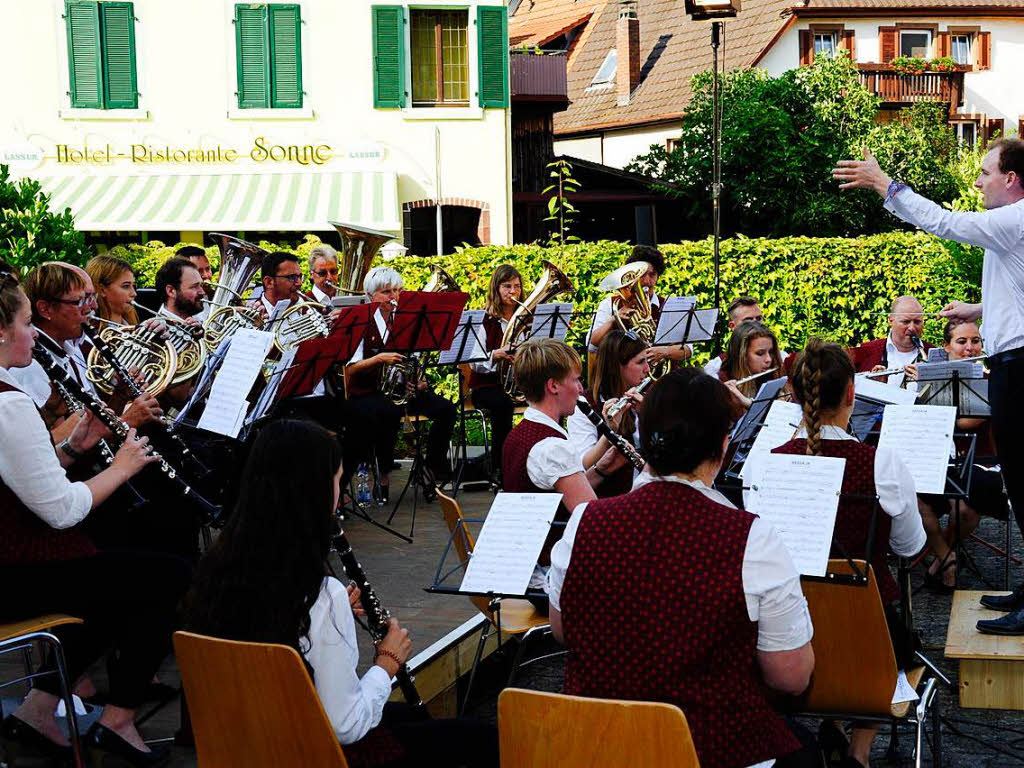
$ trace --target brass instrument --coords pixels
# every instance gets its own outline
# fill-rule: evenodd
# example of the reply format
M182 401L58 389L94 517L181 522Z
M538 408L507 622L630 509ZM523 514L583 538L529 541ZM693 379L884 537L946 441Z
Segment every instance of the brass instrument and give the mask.
M640 282L650 268L649 263L640 261L624 265L606 276L599 285L600 290L612 293L612 314L619 328L624 331L632 331L649 345L653 343L658 326L654 320L651 302ZM670 361L662 360L650 367L653 378L658 378L670 370ZM627 317L621 314L622 309L633 309L632 314Z
M531 327L533 314L537 306L547 302L555 296L561 293L574 290L573 282L557 267L547 260L542 260L543 271L532 291L525 301L521 302L509 320L501 341L501 348L513 347L527 338ZM515 382L513 362L502 358L498 366L499 379L505 392L513 401L520 402L524 399Z
M176 385L189 379L199 372L205 363L207 352L206 347L202 340L203 336L203 328L199 325L190 325L178 318L168 315L161 315L145 306L133 301L133 306L163 321L168 329L168 340L175 349L177 356L177 367L171 385Z
M251 243L225 234L211 233L210 237L215 241L221 252L221 266L213 298L208 302L213 307L203 325L205 346L209 352L213 352L225 338L230 338L240 327L259 328L264 324L264 318L257 308L237 306L232 303L240 300L261 267L263 258L269 252Z
M421 376L420 353L414 352L396 364L383 366L381 370L380 391L394 403L399 406L407 404L409 397L407 382L417 384ZM441 267L434 265L431 268L431 274L420 292L455 292L461 290L453 278Z
M275 322L274 337L274 347L282 353L293 346L310 339L329 335L331 329L327 317L334 308L322 304L312 297L299 291L298 295L304 299L286 309Z
M340 234L342 248L338 251L338 267L339 271L338 290L342 293L358 295L363 293L363 281L371 266L373 260L380 248L389 241L395 239L392 234L340 222L330 222Z
M174 381L178 365L177 351L170 341L160 338L159 333L142 325L130 326L106 325L97 335L111 350L125 371L136 369L143 382L142 390L157 397ZM87 358L86 376L100 392L110 396L115 389L120 374L101 354L98 346L94 346Z

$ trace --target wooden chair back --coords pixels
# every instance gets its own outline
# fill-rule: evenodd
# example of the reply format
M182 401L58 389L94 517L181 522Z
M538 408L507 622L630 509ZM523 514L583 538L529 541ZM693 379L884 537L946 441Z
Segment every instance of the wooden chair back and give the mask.
M815 668L810 688L804 695L802 709L815 712L836 712L887 717L891 715L891 703L898 673L894 651L874 573L864 561L855 561L861 570L868 569L869 585L861 586L803 580L802 586L808 605L814 629L812 644L815 656ZM852 573L847 560L834 559L829 561L829 573Z
M437 494L445 520L450 533L454 534L453 546L463 566L468 564L470 554L475 546L475 541L473 536L466 526L462 525L464 516L457 501L438 490ZM493 612L489 610L490 599L483 596L473 596L469 598L475 607L493 621Z
M276 768L282 766L317 766L321 768L348 768L342 750L302 660L294 649L281 645L231 641L180 631L174 634L174 643L194 732L199 766L206 768Z
M556 763L563 768L630 768L641 764L648 768L695 768L699 763L685 716L677 707L662 703L596 699L509 688L500 693L498 705L501 768L528 768Z

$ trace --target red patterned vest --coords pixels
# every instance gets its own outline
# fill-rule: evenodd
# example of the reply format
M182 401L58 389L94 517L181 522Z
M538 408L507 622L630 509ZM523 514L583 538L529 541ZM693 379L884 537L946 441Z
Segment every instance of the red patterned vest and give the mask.
M502 450L502 478L504 491L516 493L537 493L552 492L553 488L539 488L530 480L527 468L527 459L532 448L541 441L550 437L565 439L562 434L550 426L524 419L509 433ZM562 526L552 526L537 562L543 566L549 566L551 549L561 537L564 530ZM571 513L561 502L554 518L560 522L567 522Z
M10 488L0 478L0 564L20 564L67 560L94 555L97 551L90 539L79 528L57 529L51 527L30 510ZM0 393L21 392L17 388L0 381Z
M363 396L379 391L380 367L374 367L355 374L349 374L347 378L346 391L349 398ZM380 352L384 344L383 340L376 323L376 314L372 313L363 336L363 360L368 359Z
M500 319L491 315L486 315L483 322L485 334L486 351L490 352L501 347L503 333ZM496 387L500 384L497 372L483 373L472 370L468 382L469 389L472 391L489 387Z
M852 559L866 559L867 539L872 515L877 507L874 499L877 494L874 477L875 448L853 440L821 440L822 456L844 458L846 462L834 533L834 538ZM872 556L869 560L873 568L883 603L890 603L899 599L899 590L886 561L892 518L878 506L876 517ZM805 439L795 439L775 449L773 453L805 455L807 447ZM831 557L843 557L843 553L833 545Z
M569 653L564 687L567 694L617 699L666 702L678 706L686 715L701 765L707 768L740 768L794 752L801 744L765 700L756 662L757 623L749 620L742 580L743 556L754 515L715 503L697 490L678 483L654 482L621 497L590 502L580 522L560 598L562 626ZM610 584L624 585L630 591L626 599L608 600Z

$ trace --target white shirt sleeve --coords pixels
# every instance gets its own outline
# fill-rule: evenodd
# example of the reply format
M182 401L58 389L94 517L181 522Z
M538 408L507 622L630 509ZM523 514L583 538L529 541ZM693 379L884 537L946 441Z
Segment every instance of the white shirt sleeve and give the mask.
M713 356L703 368L703 371L710 376L717 378L723 362L720 356Z
M898 217L926 231L947 239L981 246L987 249L1004 252L1010 251L1024 239L1024 219L1017 205L1009 205L980 212L958 212L948 210L906 187L889 199L883 206Z
M551 608L560 611L560 595L571 556L575 537L581 519L588 503L584 502L575 508L563 532L563 536L553 547L551 553L551 564L546 574L547 581L546 588Z
M28 394L38 408L42 408L46 404L52 393L52 386L49 378L38 361L34 360L26 367L8 369L8 373L21 391Z
M349 365L363 361L364 357L364 341L360 341L355 351L352 356L346 364Z
M92 493L84 483L69 481L57 455L49 433L31 398L22 392L0 393L0 422L3 426L4 439L0 440L0 475L5 483L31 511L53 528L62 529L72 527L86 517L92 508Z
M917 497L912 476L909 470L896 452L890 447L878 447L875 454L874 473L876 489L882 510L892 518L889 545L891 550L897 555L907 557L915 555L923 549L926 543L926 535L917 503Z
M596 445L600 437L596 426L583 414L581 410L577 407L567 420L567 430L569 437L569 441L576 456L582 461L584 454Z
M356 673L359 654L354 620L345 587L336 578L326 578L320 594L310 613L309 647L303 654L313 670L315 687L336 735L341 744L355 743L380 722L383 708L391 692L391 680L381 667L373 665L360 680Z
M757 649L763 651L785 651L800 648L812 639L813 631L810 616L800 583L800 578L790 555L781 538L772 526L758 517L751 526L743 559L742 572L743 585L749 618L758 623Z
M553 490L556 482L561 479L584 471L580 457L575 454L569 440L558 437L549 437L540 441L530 450L527 460L527 471L531 482L539 488L546 490Z
M588 352L596 352L596 346L592 345L590 339L593 329L603 325L612 319L612 302L611 297L605 297L599 304L595 313L594 318L587 336Z

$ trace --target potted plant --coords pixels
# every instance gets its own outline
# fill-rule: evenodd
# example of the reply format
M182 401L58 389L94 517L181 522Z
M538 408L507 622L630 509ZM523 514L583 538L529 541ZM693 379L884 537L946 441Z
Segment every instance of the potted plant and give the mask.
M947 56L943 57L935 58L929 62L929 66L932 71L941 72L951 72L956 71L956 64L952 57Z
M896 72L904 74L919 74L927 70L928 66L928 62L923 59L915 57L900 56L892 59L891 64Z

